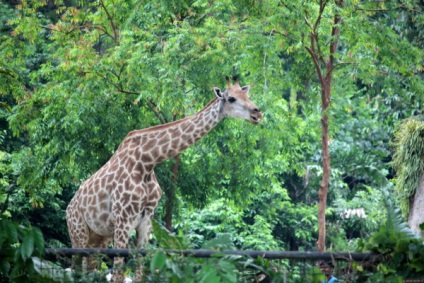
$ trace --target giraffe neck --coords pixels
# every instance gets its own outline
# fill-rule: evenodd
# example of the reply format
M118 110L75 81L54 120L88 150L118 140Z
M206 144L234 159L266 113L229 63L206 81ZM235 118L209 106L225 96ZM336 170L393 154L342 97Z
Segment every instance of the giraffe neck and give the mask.
M134 147L138 142L142 162L148 163L154 166L162 162L167 159L172 158L182 152L202 138L224 118L222 114L222 102L216 98L200 111L194 115L177 121L141 130L137 130L130 133L124 140L118 150L119 151L125 147Z

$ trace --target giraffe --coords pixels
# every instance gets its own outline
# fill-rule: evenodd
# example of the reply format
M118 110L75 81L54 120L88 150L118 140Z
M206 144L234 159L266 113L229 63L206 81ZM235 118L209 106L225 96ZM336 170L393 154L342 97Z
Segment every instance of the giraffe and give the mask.
M194 115L177 121L141 130L134 130L127 135L109 161L89 178L83 182L66 209L66 220L73 248L107 248L113 240L116 249L127 248L130 232L136 229L136 243L138 250L147 242L151 227L151 219L158 204L162 193L154 172L155 166L167 159L174 157L202 138L226 116L249 120L252 124L258 124L263 115L257 106L250 101L248 94L250 89L249 85L241 87L235 76L233 85L227 76L227 88L222 91L218 87L213 88L216 97L200 111ZM114 260L114 282L122 282L123 276L118 266L123 264L124 259L117 256ZM83 258L83 270L87 268L87 259ZM136 274L136 278L141 279L141 274Z

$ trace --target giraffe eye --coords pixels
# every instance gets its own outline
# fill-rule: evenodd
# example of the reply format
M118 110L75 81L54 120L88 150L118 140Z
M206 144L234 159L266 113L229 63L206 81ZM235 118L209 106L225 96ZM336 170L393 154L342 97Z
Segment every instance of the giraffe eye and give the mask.
M237 100L233 97L229 97L228 100L230 103L233 103Z

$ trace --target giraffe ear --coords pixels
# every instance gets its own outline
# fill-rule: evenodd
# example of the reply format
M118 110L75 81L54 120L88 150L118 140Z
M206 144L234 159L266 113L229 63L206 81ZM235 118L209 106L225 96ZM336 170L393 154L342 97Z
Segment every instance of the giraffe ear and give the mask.
M246 94L248 94L250 90L250 86L248 85L244 86L241 88Z
M220 89L216 87L213 88L213 89L217 98L220 99L224 99L224 96Z

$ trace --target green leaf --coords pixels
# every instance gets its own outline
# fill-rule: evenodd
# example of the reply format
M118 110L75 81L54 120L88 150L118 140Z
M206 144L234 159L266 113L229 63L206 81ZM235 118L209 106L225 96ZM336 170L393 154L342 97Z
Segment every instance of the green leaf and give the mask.
M18 242L18 234L17 230L18 224L15 223L7 220L0 220L0 247L5 248L9 248L11 244L14 244Z
M209 265L205 265L202 269L200 273L201 276L200 279L199 283L217 283L221 282L220 278L217 273L217 271L213 266Z
M34 237L34 244L37 249L37 255L42 255L44 252L45 243L44 241L44 237L41 231L38 227L33 227L31 228L33 239Z
M182 239L168 232L163 226L159 224L156 220L152 219L152 221L153 233L159 244L162 248L167 249L183 249L187 247L184 243Z
M220 268L220 272L219 275L224 279L223 282L237 282L237 271L236 267L233 262L230 261L226 259L223 259L219 260L218 264Z
M150 269L152 274L156 274L157 271L161 271L165 266L167 258L166 254L165 254L161 252L157 252L153 257L151 262Z
M22 257L24 260L28 259L32 256L34 249L34 237L30 230L28 231L26 231L22 243L20 247L20 253Z
M9 262L7 258L1 258L0 261L0 275L1 273L4 274L8 274L10 270L10 266L11 267Z

